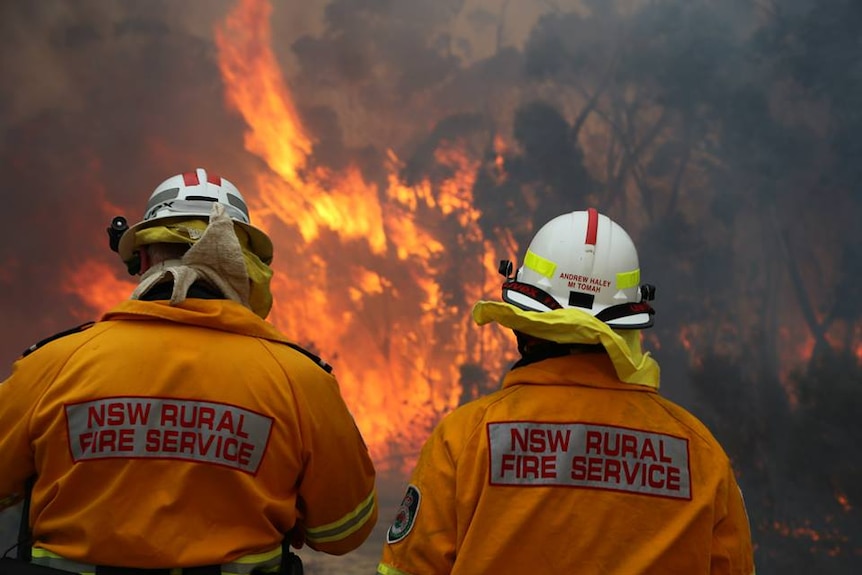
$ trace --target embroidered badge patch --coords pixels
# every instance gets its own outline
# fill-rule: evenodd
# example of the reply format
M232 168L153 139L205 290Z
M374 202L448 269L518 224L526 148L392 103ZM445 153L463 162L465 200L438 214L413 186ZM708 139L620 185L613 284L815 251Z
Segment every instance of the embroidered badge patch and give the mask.
M418 511L420 503L420 493L417 487L412 485L408 485L406 493L399 507L395 518L387 533L387 543L392 544L404 539L410 532L414 524Z

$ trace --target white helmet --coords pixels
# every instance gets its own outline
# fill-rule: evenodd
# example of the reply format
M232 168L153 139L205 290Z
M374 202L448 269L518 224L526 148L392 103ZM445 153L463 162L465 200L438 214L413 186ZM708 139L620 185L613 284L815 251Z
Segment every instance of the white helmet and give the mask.
M614 328L640 329L652 326L654 310L646 301L654 298L655 288L651 285L641 285L637 251L630 237L625 230L609 218L591 208L585 211L577 211L558 216L547 223L536 233L527 250L524 261L515 278L511 278L512 263L506 260L501 262L500 272L508 278L503 285L503 300L520 308L531 311L546 311L571 307L583 309Z
M273 247L270 238L260 230L251 226L248 209L243 197L237 188L227 180L200 168L192 172L188 172L168 178L157 187L149 198L142 221L129 228L120 237L117 251L125 263L135 258L135 232L141 229L191 217L209 219L213 202L221 203L232 220L249 234L251 251L267 264L272 261Z

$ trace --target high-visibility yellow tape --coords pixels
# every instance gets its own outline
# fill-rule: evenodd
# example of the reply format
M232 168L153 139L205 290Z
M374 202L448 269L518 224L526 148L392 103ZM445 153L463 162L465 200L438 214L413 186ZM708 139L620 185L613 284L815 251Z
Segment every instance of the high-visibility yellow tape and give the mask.
M616 274L616 289L620 290L638 286L640 282L640 269L636 269L628 272L621 272Z
M410 575L405 572L386 564L380 563L377 568L377 575Z
M322 526L306 528L306 540L313 542L320 543L340 540L350 535L361 528L368 520L374 511L376 498L374 489L372 491L366 499L357 506L354 510L347 514L339 520Z
M525 257L524 265L528 268L546 277L551 278L554 274L556 267L555 263L540 256L531 251L528 250Z

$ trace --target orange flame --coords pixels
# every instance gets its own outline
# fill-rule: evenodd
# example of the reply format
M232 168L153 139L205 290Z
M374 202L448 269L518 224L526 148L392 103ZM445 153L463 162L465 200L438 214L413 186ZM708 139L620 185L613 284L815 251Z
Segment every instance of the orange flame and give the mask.
M82 306L71 310L73 316L82 321L92 319L94 312L101 314L116 305L117 301L129 297L137 284L126 280L119 280L115 275L116 267L100 261L89 260L83 262L68 270L63 274L64 280L63 290L67 293L74 294L81 300Z
M121 300L128 298L136 286L136 282L116 277L121 267L107 262L101 258L92 258L77 262L74 267L68 266L63 276L62 292L77 296L80 301L80 306L70 310L72 316L81 321L91 320L96 315L100 315L108 310ZM86 168L82 173L86 181L77 183L82 189L87 189L96 196L92 199L99 208L103 221L107 222L122 210L107 200L106 190L99 177L102 167L100 159L94 155L88 155L86 161Z
M471 304L499 285L485 271L495 243L483 237L471 194L479 161L469 158L459 142L449 142L436 150L435 160L452 174L441 181L424 180L412 185L404 184L397 175L402 166L396 154L389 150L386 182L368 182L356 165L338 172L313 163L313 138L306 133L270 46L269 5L261 0L241 0L216 32L218 59L229 103L246 121L245 148L265 161L270 171L257 174L257 190L246 193L258 224L269 231L276 246L273 311L269 319L301 344L312 347L333 363L344 394L380 470L403 471L410 468L422 442L441 415L456 407L461 397L460 368L468 363L501 368L507 334L501 330L478 330L468 318ZM514 242L504 233L497 240L510 249ZM443 278L456 278L457 289L447 289Z

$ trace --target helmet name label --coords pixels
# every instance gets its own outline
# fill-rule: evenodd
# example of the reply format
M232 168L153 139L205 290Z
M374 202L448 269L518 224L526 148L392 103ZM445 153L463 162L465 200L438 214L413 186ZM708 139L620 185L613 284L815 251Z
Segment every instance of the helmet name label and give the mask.
M75 404L67 404L65 408L71 456L75 462L105 459L140 458L175 459L222 465L252 474L256 473L268 443L273 418L233 405L195 400L184 400L164 398L111 397Z
M606 279L567 273L560 273L559 278L568 282L568 287L580 291L598 293L603 288L611 286L612 282Z
M567 423L546 423L520 421L489 423L487 427L489 446L490 483L494 485L525 486L565 486L627 492L678 499L691 500L691 488L688 445L687 439L660 433L614 426L575 422Z

